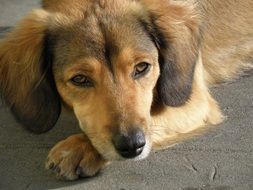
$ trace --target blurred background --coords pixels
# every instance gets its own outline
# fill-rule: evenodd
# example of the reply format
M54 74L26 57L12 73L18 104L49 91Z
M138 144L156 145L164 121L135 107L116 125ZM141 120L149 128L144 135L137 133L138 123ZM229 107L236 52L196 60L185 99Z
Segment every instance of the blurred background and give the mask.
M17 21L18 20L22 18L27 12L33 8L41 6L40 5L40 0L0 0L0 27L13 26Z

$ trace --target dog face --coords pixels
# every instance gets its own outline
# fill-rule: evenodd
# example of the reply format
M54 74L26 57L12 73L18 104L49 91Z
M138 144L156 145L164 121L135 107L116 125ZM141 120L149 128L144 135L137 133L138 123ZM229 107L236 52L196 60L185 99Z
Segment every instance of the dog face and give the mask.
M152 101L153 91L159 75L158 50L147 33L135 17L131 18L131 15L125 15L121 17L114 17L110 15L99 15L100 19L91 14L80 23L76 24L69 29L61 29L58 34L54 38L55 59L53 68L57 89L65 104L73 110L83 130L88 136L94 146L107 158L119 159L114 147L121 153L125 145L122 145L120 141L125 138L135 143L138 148L147 143L143 152L145 156L150 149L148 129L150 124L150 110ZM135 156L134 152L124 156L129 157ZM135 139L137 135L139 139Z
M125 0L121 2L111 1L86 2L86 10L80 9L82 14L56 14L45 11L36 12L26 18L14 32L9 35L0 47L0 58L1 86L4 90L4 97L10 105L14 114L19 121L35 132L43 132L51 128L59 117L61 102L73 111L80 124L81 128L89 138L94 146L106 159L111 160L126 158L142 158L148 155L152 143L150 137L151 115L153 107L174 106L181 106L190 98L194 68L197 57L197 40L198 34L197 25L190 8L164 1L159 5L152 1L135 1ZM14 40L17 45L13 45Z

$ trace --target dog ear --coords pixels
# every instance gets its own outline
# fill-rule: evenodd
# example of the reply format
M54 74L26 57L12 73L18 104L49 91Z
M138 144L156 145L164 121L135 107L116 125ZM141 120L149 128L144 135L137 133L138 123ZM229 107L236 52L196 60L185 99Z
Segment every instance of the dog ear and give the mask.
M49 17L49 13L43 10L36 10L21 21L18 26L3 39L0 44L0 85L1 93L6 101L17 120L27 128L36 133L46 132L54 126L58 119L60 114L61 106L60 100L57 92L52 73L52 65L53 55L50 46L50 41L47 33Z
M159 52L160 75L157 84L158 99L168 106L182 106L190 97L192 89L192 84L195 66L198 58L199 34L199 27L198 20L192 7L186 5L182 3L177 3L167 0L162 0L158 3L154 1L144 0L144 1L149 13L149 21L145 21L146 28L150 33L152 38L156 44Z

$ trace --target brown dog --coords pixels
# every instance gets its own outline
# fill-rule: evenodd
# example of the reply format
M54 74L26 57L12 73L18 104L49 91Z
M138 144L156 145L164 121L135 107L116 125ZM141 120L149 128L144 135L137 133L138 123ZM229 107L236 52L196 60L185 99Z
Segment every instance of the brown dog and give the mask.
M72 136L60 142L50 151L46 167L56 172L58 176L71 180L76 179L80 176L93 176L109 161L129 158L140 159L145 158L150 153L151 148L156 149L164 148L185 137L208 124L219 124L222 120L222 115L216 102L211 96L208 90L208 85L234 79L253 67L253 1L247 0L241 1L237 0L229 1L211 0L193 1L186 3L181 1L159 0L44 0L42 9L36 10L23 19L20 23L0 44L0 86L4 97L18 121L29 129L37 133L45 132L54 126L60 114L62 106L74 113L84 133Z

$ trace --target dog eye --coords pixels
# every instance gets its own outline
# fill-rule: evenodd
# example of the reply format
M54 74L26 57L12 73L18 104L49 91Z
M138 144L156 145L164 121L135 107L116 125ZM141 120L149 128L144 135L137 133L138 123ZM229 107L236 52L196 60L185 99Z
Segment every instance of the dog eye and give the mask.
M84 75L77 75L72 78L71 79L72 84L74 84L76 86L87 88L93 87L94 85L90 79Z
M143 63L140 63L136 65L133 73L132 76L134 79L137 79L143 76L149 72L150 70L151 65L145 62L141 62Z

